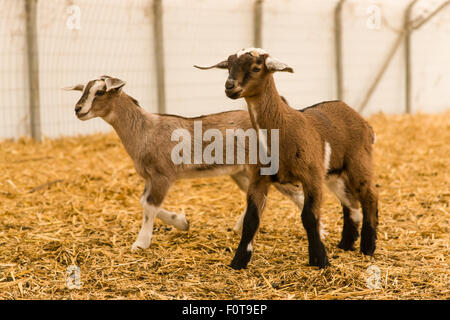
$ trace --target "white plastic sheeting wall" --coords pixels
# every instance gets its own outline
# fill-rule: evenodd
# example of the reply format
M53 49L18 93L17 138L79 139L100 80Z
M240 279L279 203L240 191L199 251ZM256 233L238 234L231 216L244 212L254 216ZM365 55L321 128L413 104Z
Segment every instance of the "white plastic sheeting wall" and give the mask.
M186 116L193 116L218 112L235 109L245 109L245 100L233 101L226 97L224 91L224 86L227 75L226 70L215 69L206 71L197 70L193 65L211 65L223 60L241 48L252 47L253 0L238 0L216 1L195 0L191 1L177 0L163 1L164 21L165 71L166 80L167 112L179 114Z
M110 127L99 118L82 123L74 116L73 107L81 93L61 91L62 87L85 82L105 74L118 77L128 82L125 91L140 101L143 107L152 112L157 112L156 79L154 60L153 0L39 0L38 5L38 30L41 124L43 136L52 137L110 131ZM211 65L244 47L253 47L253 14L254 0L163 0L163 29L167 112L187 116L192 116L245 107L245 100L230 101L224 94L224 85L227 75L225 70L202 71L192 68L194 64ZM263 5L262 43L265 49L294 68L295 74L281 73L275 75L279 91L295 108L304 107L318 102L337 98L334 41L334 10L339 0L264 0ZM344 100L358 109L403 26L404 10L411 0L346 0L342 9ZM15 138L29 134L29 97L25 32L25 0L0 0L0 138ZM450 5L412 34L412 110L428 112L441 111L450 107L450 53ZM364 111L364 115L381 111L387 113L403 113L405 109L405 86L403 46L401 44ZM71 13L66 10L74 4L80 8L80 30L66 27ZM432 11L428 5L443 0L420 0L413 14L413 18ZM369 26L370 6L379 6L382 20L376 29Z
M29 118L28 114L29 106L29 91L27 70L26 42L25 8L22 1L8 0L10 1L0 0L0 138L7 137L18 137L29 134Z
M140 101L143 107L150 111L156 111L156 96L154 76L152 10L151 2L144 0L125 1L121 0L100 0L50 1L38 1L38 30L41 100L41 114L42 132L44 136L53 137L63 135L84 134L110 130L110 126L101 119L96 119L85 122L79 121L74 114L73 107L80 96L79 92L67 92L60 89L63 87L83 83L106 74L128 81L125 90ZM76 4L80 9L80 30L67 28L67 21L71 14L67 10L70 4Z
M294 69L294 73L279 73L275 75L279 93L285 97L291 105L297 108L308 106L326 100L336 99L336 82L334 44L334 9L338 1L332 0L301 1L289 0L266 0L263 6L263 41L264 47L268 52L289 65Z
M450 6L447 7L416 31L412 35L412 46L411 50L412 70L412 112L439 112L450 108Z
M356 109L360 107L366 95L398 37L398 33L403 29L403 14L410 0L382 1L354 0L348 0L343 7L342 13L343 45L343 70L344 99L347 103ZM403 113L405 109L405 82L404 49L402 43L392 59L382 78L364 110L365 115L380 111L388 113ZM372 4L379 7L382 19L378 25L369 18L368 9Z

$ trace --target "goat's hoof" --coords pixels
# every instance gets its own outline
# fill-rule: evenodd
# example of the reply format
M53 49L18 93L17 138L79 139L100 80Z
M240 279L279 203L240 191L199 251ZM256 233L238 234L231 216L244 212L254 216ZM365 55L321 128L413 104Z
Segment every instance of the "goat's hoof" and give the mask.
M141 249L146 249L150 246L149 244L147 245L141 242L136 241L132 246L131 249L132 252L135 252Z
M373 256L376 246L376 233L375 229L371 228L363 228L361 234L360 251L365 255Z
M322 269L328 266L330 266L330 264L327 256L326 255L324 256L319 258L319 257L310 258L309 265L312 266L316 266L320 269Z
M177 229L184 231L188 231L190 226L190 224L188 220L186 218L184 214L179 214L181 215L176 216L177 221L178 220L174 225Z
M375 244L365 247L362 246L360 251L365 255L372 256L374 255L375 248Z
M185 219L184 224L184 226L182 230L184 231L188 231L190 227L190 222L184 218Z
M233 260L230 265L231 268L235 270L239 270L248 268L247 267L247 264L238 262L236 262Z
M341 249L347 251L355 251L355 249L353 243L348 243L342 240L341 240L337 246Z
M231 268L237 270L239 270L247 268L247 266L251 258L251 252L247 251L243 252L241 252L238 250L235 255L230 265Z

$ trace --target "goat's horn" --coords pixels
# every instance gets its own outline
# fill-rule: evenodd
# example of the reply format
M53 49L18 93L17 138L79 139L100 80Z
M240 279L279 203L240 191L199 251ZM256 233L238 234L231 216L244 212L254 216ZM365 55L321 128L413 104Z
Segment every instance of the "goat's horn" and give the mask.
M197 66L199 65L194 65L194 67L202 70L206 70L216 68L223 69L227 69L228 67L228 61L226 60L221 62L220 62L212 66L207 67Z
M78 84L78 85L67 87L62 88L62 90L69 91L73 90L78 91L83 91L84 87L84 85L82 84Z

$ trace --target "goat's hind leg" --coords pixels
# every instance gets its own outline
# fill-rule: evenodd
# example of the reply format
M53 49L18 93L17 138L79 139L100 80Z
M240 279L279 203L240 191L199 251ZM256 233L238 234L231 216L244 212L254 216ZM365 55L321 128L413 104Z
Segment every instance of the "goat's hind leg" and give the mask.
M350 208L343 204L342 203L343 211L343 218L344 220L341 240L338 245L338 247L344 250L349 251L347 250L353 251L355 250L354 245L355 241L358 239L359 235L358 226L359 228L359 223L361 219L361 215L360 208Z
M293 184L284 184L274 183L274 187L282 194L287 197L301 210L303 209L304 201L304 195L302 191L301 187Z
M360 246L360 251L366 255L373 255L376 247L376 230L378 223L378 193L373 183L372 162L370 157L368 154L367 157L362 157L359 161L349 164L349 168L352 168L348 172L350 183L357 194L362 208L362 222Z
M358 231L361 220L361 210L358 203L358 196L352 193L347 175L344 173L340 175L332 175L327 177L326 183L329 188L341 202L343 209L343 227L341 240L338 245L338 247L344 250L354 250L354 244L359 236L359 231Z
M363 191L361 195L361 203L363 214L363 222L361 231L361 235L360 250L363 254L368 255L373 255L376 247L376 228L378 224L378 196L373 186L369 186L368 189Z

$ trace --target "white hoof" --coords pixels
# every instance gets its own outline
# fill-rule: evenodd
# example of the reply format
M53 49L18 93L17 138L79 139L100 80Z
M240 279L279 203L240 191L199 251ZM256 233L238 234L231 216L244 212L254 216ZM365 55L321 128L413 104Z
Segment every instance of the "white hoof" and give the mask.
M188 230L190 225L184 214L179 214L174 217L174 225L177 229L181 230L186 231Z
M149 248L150 244L149 242L148 244L143 242L137 241L135 242L134 242L131 248L131 252L132 251L134 252L139 250L140 249L145 249Z

